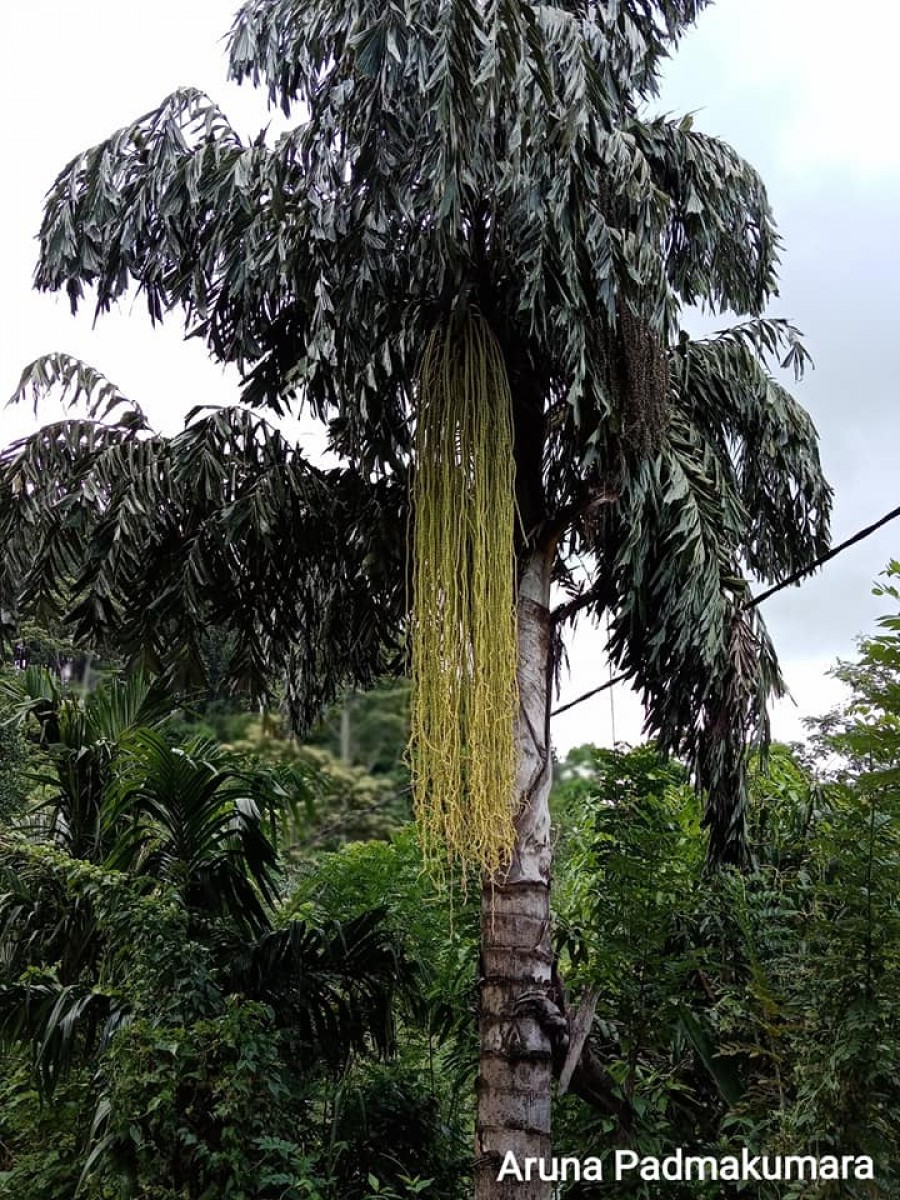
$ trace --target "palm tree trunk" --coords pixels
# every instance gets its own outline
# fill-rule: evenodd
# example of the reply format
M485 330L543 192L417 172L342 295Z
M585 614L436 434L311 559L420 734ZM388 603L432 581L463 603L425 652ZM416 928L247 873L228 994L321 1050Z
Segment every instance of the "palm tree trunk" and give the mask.
M348 692L343 701L340 720L340 742L339 755L341 766L351 766L351 714L350 710L352 693Z
M482 898L481 937L480 1054L476 1132L476 1200L550 1200L551 1184L536 1178L523 1182L510 1173L500 1181L497 1177L509 1151L524 1171L525 1158L550 1160L551 1044L539 1018L550 997L552 968L549 897L551 850L549 804L551 769L547 714L549 698L551 634L549 609L552 554L546 547L534 553L520 578L518 604L518 676L520 704L517 732L517 844L508 875L485 883Z

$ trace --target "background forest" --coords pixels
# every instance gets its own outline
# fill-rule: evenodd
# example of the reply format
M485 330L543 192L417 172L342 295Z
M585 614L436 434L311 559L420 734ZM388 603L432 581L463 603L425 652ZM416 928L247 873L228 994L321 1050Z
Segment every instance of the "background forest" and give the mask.
M0 777L0 1194L13 1200L275 1198L463 1197L468 1193L476 1042L477 915L473 897L440 889L420 869L404 761L409 696L402 681L346 697L302 746L282 733L278 714L249 711L221 695L174 695L33 627L19 631L16 666L3 669ZM877 1161L877 1185L748 1185L744 1196L896 1196L900 1183L900 565L892 563L878 589L891 611L836 674L848 685L848 704L813 724L806 747L776 746L751 775L752 869L707 870L699 804L681 765L650 748L577 748L556 764L552 807L557 851L555 953L573 994L596 990L590 1094L555 1099L558 1152L584 1154L628 1146L653 1154L678 1146L713 1154L743 1144L754 1152L868 1153ZM672 1185L672 1196L728 1195L723 1185ZM617 1193L650 1196L652 1186L635 1182Z

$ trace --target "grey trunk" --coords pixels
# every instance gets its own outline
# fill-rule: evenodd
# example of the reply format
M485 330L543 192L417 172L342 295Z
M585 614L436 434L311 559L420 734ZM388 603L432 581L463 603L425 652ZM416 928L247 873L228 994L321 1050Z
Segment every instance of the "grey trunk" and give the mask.
M536 1179L523 1183L511 1175L499 1182L497 1176L508 1150L522 1167L526 1158L549 1160L552 1066L550 1041L539 1017L550 996L552 967L549 895L551 861L549 799L551 768L547 723L550 677L550 576L552 553L546 550L533 555L519 580L518 623L520 709L517 730L517 843L508 875L485 884L482 899L481 934L480 1056L476 1132L476 1200L550 1200L552 1184Z
M345 697L341 712L340 727L340 761L343 766L351 766L351 714L350 709L352 697L352 693L348 693Z

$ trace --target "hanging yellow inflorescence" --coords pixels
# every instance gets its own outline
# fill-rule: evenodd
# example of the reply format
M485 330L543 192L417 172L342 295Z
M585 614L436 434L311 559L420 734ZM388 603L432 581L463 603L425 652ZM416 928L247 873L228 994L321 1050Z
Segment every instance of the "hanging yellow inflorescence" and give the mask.
M507 866L514 843L514 732L517 707L515 591L515 475L510 388L501 349L484 318L469 313L458 331L442 326L433 331L426 349L419 382L414 490L411 761L416 811L427 861L433 866L449 865L451 870L473 863L491 874Z

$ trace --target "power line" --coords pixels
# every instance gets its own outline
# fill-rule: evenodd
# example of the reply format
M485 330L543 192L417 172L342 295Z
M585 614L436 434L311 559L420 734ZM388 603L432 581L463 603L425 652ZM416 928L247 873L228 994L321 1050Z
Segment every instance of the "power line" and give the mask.
M782 590L800 581L850 547L864 540L876 531L900 516L900 505L873 523L860 530L807 565L758 595L749 599L742 607L742 611L748 611L758 606ZM603 684L584 693L573 700L551 711L551 717L559 715L629 678L626 673L622 673Z
M566 711L621 682L625 681L628 677L626 672L610 679L605 683L581 695L574 700L563 705L550 712L551 717L556 716Z
M757 596L750 599L742 606L745 611L756 607L783 589L801 580L851 546L863 540L888 523L900 516L900 507L896 507L872 524L859 531L806 566L796 571L784 580L772 586Z

